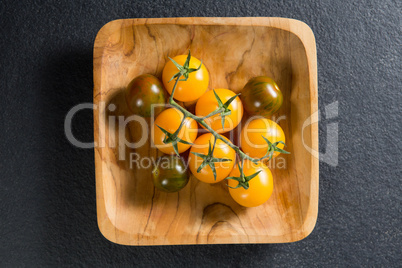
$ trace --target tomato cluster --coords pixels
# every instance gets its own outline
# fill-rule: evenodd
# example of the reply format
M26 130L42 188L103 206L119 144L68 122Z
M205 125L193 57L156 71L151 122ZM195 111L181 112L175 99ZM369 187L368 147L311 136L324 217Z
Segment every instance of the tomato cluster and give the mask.
M267 201L273 192L273 178L270 170L261 160L271 159L282 153L287 153L283 150L285 139L284 132L278 124L266 118L280 108L283 100L282 94L275 82L269 77L257 77L250 80L244 88L240 97L234 92L229 89L221 88L209 90L209 74L205 65L199 60L189 54L176 56L165 64L162 75L162 84L155 76L147 75L134 79L127 89L127 103L133 112L137 111L142 115L150 116L150 112L144 108L152 109L152 104L164 104L166 100L161 83L171 96L168 102L175 108L168 108L156 114L151 133L151 137L154 144L159 150L172 157L165 156L175 166L179 167L179 172L175 168L165 169L157 167L153 170L154 186L161 190L171 192L180 190L187 184L188 178L183 172L183 162L182 158L173 157L190 149L187 160L189 169L195 178L205 183L215 183L227 179L229 192L233 199L239 204L246 207L251 207L260 205ZM236 145L220 134L229 132L235 128L242 122L244 109L251 115L256 115L260 117L253 117L244 124L240 136L240 145ZM175 100L185 102L196 101L194 116L176 103ZM210 133L198 135L201 129ZM146 99L142 98L144 92L150 96Z

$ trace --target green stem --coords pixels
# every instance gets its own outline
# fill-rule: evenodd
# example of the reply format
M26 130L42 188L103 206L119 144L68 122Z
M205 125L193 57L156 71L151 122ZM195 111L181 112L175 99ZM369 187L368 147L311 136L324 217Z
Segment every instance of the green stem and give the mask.
M197 122L210 132L215 137L213 149L209 142L209 148L208 155L200 155L204 160L197 171L198 172L208 164L211 168L216 180L216 173L214 163L218 160L224 161L229 159L223 159L215 158L212 162L214 148L217 140L219 139L225 143L234 150L239 157L240 164L238 161L239 169L241 174L240 177L229 177L226 179L233 179L238 181L240 183L234 188L242 187L247 190L249 187L248 181L258 175L261 171L261 170L251 175L247 176L243 173L244 160L246 159L255 162L268 158L268 162L272 157L275 150L284 153L289 153L275 146L279 143L285 144L282 142L277 142L273 144L263 136L262 136L266 141L268 145L268 150L266 155L260 158L253 158L247 155L238 147L215 131L210 126L205 123L205 119L220 113L222 121L222 127L224 127L224 119L226 115L230 114L230 110L228 110L228 106L240 93L232 97L224 104L222 102L218 95L213 91L218 102L219 106L216 110L203 117L196 116L178 104L173 97L179 81L182 76L186 78L182 80L184 81L188 80L188 74L198 70L202 67L202 62L197 69L189 69L189 62L191 57L190 50L187 59L184 65L182 66L177 63L172 59L171 60L179 70L171 79L176 78L169 100L170 105L183 113L183 119L179 127L172 135L171 133L165 134L177 139L177 136L184 124L185 120L187 117L191 118ZM176 153L178 154L177 143L173 144ZM180 143L185 141L179 139ZM193 152L196 156L198 154ZM188 144L187 140L185 143Z
M221 108L219 109L218 109L212 112L206 116L202 117L201 119L205 119L211 117L224 111L224 110L225 109Z
M182 75L180 74L177 78L174 85L171 95L169 99L169 103L172 104L171 102L175 100L173 100L174 93L176 89L178 82Z

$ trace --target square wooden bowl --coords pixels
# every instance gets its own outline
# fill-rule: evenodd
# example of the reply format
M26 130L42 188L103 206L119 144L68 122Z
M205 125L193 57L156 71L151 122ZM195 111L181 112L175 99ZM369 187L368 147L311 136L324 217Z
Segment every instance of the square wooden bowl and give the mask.
M97 214L100 231L108 240L125 245L210 244L231 243L278 243L299 241L309 235L315 226L318 209L318 193L319 171L318 159L311 154L311 150L318 151L318 125L310 124L317 116L317 70L315 38L311 30L305 23L296 20L281 18L162 18L158 19L133 19L115 20L105 25L98 33L94 47L94 117ZM130 154L135 153L141 156L156 158L161 154L147 142L142 148L132 149L119 142L118 126L123 124L112 117L125 112L124 89L133 78L141 74L149 73L160 77L168 57L187 53L190 48L194 57L201 58L210 72L210 88L228 88L238 93L251 77L263 75L271 77L276 81L284 95L284 102L276 117L283 116L279 123L285 131L287 148L292 154L283 156L281 168L271 168L274 178L274 193L264 205L253 208L244 208L234 202L230 196L224 182L211 185L203 183L192 177L188 185L180 192L168 194L154 189L151 177L151 169L130 168ZM135 141L145 135L136 123L130 123L123 134ZM117 107L111 113L108 105L113 103Z

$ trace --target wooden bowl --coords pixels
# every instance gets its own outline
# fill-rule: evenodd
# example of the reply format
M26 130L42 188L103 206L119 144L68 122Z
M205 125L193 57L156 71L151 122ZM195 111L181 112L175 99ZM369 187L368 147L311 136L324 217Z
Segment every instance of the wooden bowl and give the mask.
M112 242L127 245L208 244L235 243L281 243L301 240L311 233L316 223L318 208L318 186L319 170L318 159L311 154L311 150L318 151L318 125L308 123L317 118L317 71L315 38L311 30L305 23L296 20L280 18L163 18L159 19L133 19L115 20L105 25L98 33L94 47L94 113L96 189L98 224L102 234ZM273 78L283 92L284 102L276 116L286 135L286 148L291 154L281 156L270 164L274 179L274 193L264 205L253 208L244 208L233 201L224 182L211 185L203 183L192 177L186 187L178 193L163 193L153 188L150 160L162 154L152 147L147 129L141 129L139 122L131 121L123 131L118 131L128 116L124 96L124 89L135 76L147 73L161 77L162 70L169 57L187 53L190 48L193 56L203 60L210 73L210 88L228 88L238 93L251 77L263 75ZM133 142L146 138L146 145L133 149L125 144L124 137ZM147 168L138 168L134 160L139 155ZM153 120L141 120L149 124ZM237 133L232 138L237 139Z

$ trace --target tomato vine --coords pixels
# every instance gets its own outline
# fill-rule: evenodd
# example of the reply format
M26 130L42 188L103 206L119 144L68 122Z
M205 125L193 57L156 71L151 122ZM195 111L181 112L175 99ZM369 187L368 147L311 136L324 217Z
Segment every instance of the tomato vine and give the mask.
M273 143L263 136L264 139L268 145L267 153L262 158L253 158L246 154L237 146L228 140L224 138L205 123L205 119L220 113L222 120L222 127L224 126L225 116L230 115L231 111L228 107L229 105L240 93L234 96L224 103L221 100L214 90L215 97L219 105L217 109L206 116L202 117L197 116L188 111L177 103L174 99L174 94L179 81L187 81L189 74L200 69L202 65L202 60L199 68L189 68L189 64L191 56L190 50L186 60L182 66L170 58L169 58L179 70L170 80L171 81L175 78L175 83L168 101L171 106L179 110L183 115L182 121L178 129L174 133L170 133L158 126L166 136L163 142L166 144L171 143L177 155L179 155L177 148L177 142L191 144L186 141L184 141L177 136L184 124L184 122L187 117L193 119L208 130L215 137L215 141L219 139L235 150L242 164L238 164L240 172L240 177L228 177L225 179L230 179L238 181L238 184L236 188L241 187L248 189L248 182L253 178L258 175L259 171L249 176L244 175L242 166L246 159L256 163L264 159L271 160L274 152L278 152L286 154L290 153L277 147L278 144L284 144L284 142L280 141ZM220 159L212 157L215 148L215 146L209 146L208 155L193 154L203 159L203 162L197 171L198 173L203 167L210 166L213 171L215 180L216 181L215 162L219 162L230 161L230 159Z

